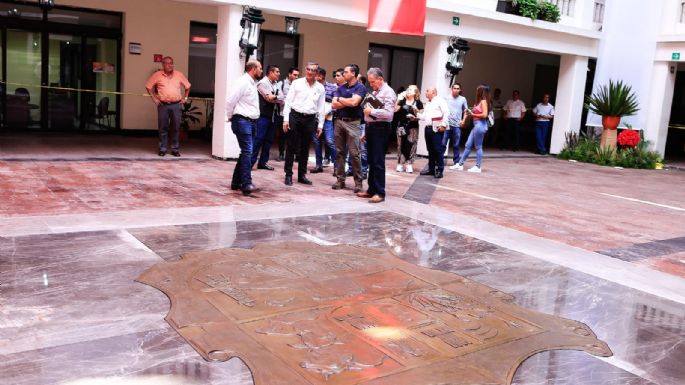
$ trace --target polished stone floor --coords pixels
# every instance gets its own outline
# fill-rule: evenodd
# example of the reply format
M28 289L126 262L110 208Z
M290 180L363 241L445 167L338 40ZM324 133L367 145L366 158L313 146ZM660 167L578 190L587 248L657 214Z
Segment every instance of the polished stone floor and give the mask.
M133 280L155 263L177 260L184 252L230 247L249 248L261 241L308 241L320 244L351 244L387 248L408 262L465 276L513 295L517 305L587 323L615 354L603 360L577 351L542 352L527 359L515 373L514 385L638 384L681 385L685 381L685 281L681 265L685 266L685 198L682 193L685 174L631 171L572 164L545 157L485 158L483 174L450 173L442 180L388 171L389 200L374 206L347 193L331 193L331 175L313 175L314 187L281 185L282 172L255 172L255 180L267 190L257 198L244 198L228 190L226 177L235 163L214 161L201 156L177 159L119 159L114 153L106 159L30 160L0 160L0 384L252 384L250 369L237 359L222 363L206 362L163 320L170 303L162 292ZM434 385L428 377L421 385ZM605 220L610 213L616 221Z

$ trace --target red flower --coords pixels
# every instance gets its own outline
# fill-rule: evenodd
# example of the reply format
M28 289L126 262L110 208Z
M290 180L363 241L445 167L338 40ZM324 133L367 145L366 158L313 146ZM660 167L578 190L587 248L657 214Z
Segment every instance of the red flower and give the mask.
M622 147L631 148L635 148L641 140L639 132L636 130L627 129L629 130L624 130L618 135L617 140L618 144Z

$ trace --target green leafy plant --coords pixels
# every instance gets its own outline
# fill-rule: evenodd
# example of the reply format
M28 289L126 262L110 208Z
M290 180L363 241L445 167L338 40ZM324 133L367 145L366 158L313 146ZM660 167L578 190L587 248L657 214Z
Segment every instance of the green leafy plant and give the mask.
M196 124L200 122L199 118L202 114L197 106L193 105L190 99L183 104L181 122L180 126L184 131L188 131L191 123Z
M540 12L540 5L538 4L538 0L512 0L512 4L517 10L519 15L524 17L528 17L532 20L537 19Z
M587 109L596 114L602 116L626 116L635 115L639 110L639 106L636 95L632 90L631 86L626 84L619 80L615 82L610 79L609 84L600 86L596 92L586 98L585 104Z
M558 159L575 160L581 162L597 164L607 166L616 166L626 168L655 169L662 161L658 152L649 150L649 142L644 140L643 133L644 132L640 131L641 140L635 148L621 148L617 149L608 147L604 147L582 134L570 133L566 133L566 144L564 148L558 155Z
M539 4L539 15L541 19L547 21L555 23L559 22L561 18L561 13L557 5L553 3L546 1L542 0Z

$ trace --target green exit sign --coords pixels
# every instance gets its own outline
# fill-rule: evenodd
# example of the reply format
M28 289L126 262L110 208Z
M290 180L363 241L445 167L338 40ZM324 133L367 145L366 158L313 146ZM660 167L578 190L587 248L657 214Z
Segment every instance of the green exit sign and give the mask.
M680 60L680 53L678 52L673 52L672 55L672 60Z
M452 24L456 26L459 26L460 24L460 17L456 16L453 16L452 20Z

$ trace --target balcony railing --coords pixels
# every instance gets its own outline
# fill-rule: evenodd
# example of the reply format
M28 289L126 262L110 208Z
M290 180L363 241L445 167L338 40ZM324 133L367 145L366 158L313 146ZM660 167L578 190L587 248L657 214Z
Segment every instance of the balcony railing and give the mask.
M593 21L596 23L602 23L604 14L604 6L605 0L595 0Z
M573 17L574 13L575 5L576 0L546 0L556 5L559 9L562 16L566 16Z

